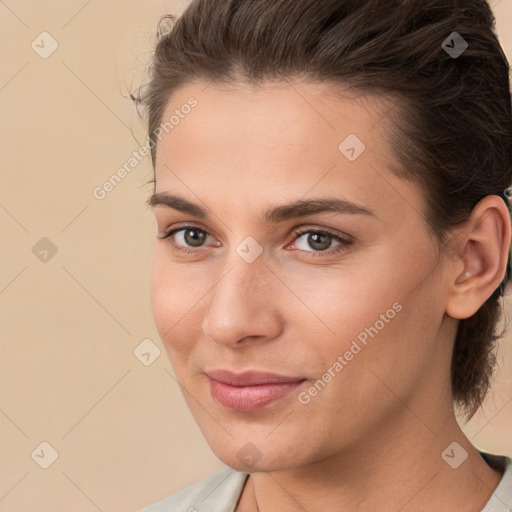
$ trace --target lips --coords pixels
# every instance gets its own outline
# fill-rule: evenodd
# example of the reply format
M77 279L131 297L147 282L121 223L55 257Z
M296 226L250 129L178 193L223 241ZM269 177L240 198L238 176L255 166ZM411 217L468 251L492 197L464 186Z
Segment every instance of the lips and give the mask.
M224 407L230 410L248 412L260 409L287 396L307 379L300 377L290 377L266 372L252 371L236 373L225 370L213 370L206 372L210 385L210 390L213 398Z

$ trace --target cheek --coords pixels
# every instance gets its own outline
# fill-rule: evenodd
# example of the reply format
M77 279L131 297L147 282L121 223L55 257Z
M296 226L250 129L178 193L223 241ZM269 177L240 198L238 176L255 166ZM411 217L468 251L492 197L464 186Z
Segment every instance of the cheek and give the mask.
M320 377L330 370L338 377L332 379L339 384L347 380L361 386L360 391L371 384L375 377L369 374L369 368L375 368L376 374L381 369L385 375L396 373L396 368L403 364L405 368L418 366L427 348L421 340L428 337L436 326L425 324L426 310L421 298L424 294L420 290L414 294L408 294L420 278L403 274L399 265L384 265L384 257L378 265L364 265L365 273L341 269L335 272L324 272L310 277L288 274L286 281L306 307L297 300L294 308L287 308L286 315L295 332L303 333L303 347L308 354L307 361ZM327 373L326 380L330 379Z
M332 351L330 355L331 364L341 354L343 362L343 369L326 398L342 406L337 397L342 396L361 410L369 417L391 407L400 407L400 399L406 401L427 382L428 376L443 357L436 349L436 338L441 320L428 302L423 291L418 292L407 296L396 294L398 300L391 302L392 298L382 301L377 301L367 310L354 311L352 318L348 317L347 328L352 330L343 339L337 351ZM346 394L346 389L350 389L350 395Z
M380 327L380 315L389 310L389 317L393 319L396 312L392 307L394 303L400 300L401 293L393 272L394 268L383 268L382 261L380 265L356 265L351 262L337 268L311 268L308 273L301 269L293 269L282 275L282 279L293 292L295 307L284 312L290 320L302 325L311 331L323 332L330 339L326 347L342 348L343 340L348 340L378 322ZM333 338L342 343L332 343Z
M155 324L169 356L173 358L174 353L185 353L190 351L191 340L197 339L197 333L201 327L201 322L197 315L200 307L200 300L205 294L203 287L203 280L195 277L185 265L182 266L170 263L163 250L159 247L155 247L151 263L150 288L151 306Z

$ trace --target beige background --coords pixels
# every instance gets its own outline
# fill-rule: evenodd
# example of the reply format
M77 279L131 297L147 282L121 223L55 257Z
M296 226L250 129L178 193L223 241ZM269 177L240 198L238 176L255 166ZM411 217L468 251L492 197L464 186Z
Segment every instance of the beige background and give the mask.
M131 86L139 83L152 48L158 16L182 10L187 1L53 1L0 0L0 41L3 56L0 74L1 154L0 228L3 242L0 278L1 338L0 369L0 512L95 512L132 512L222 467L210 451L187 410L154 327L149 302L148 273L154 222L145 204L150 188L144 184L151 178L150 158L144 160L101 201L91 194L131 157L146 135L127 95ZM484 411L466 427L467 434L480 448L512 456L512 349L509 337L502 342L499 354L502 366ZM493 1L505 50L512 61L512 0ZM145 367L132 351L145 339L151 339L163 352L151 365ZM32 40L40 53L51 49L50 36L38 36L45 30L58 42L58 49L45 60L31 48ZM50 449L40 443L47 442L59 453L54 463L46 469L39 466L50 460ZM55 255L44 253L47 242L33 248L45 236L58 248Z

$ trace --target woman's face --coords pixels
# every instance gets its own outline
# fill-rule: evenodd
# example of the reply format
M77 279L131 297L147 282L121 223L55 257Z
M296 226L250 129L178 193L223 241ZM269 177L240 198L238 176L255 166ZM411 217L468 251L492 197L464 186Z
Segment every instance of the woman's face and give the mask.
M395 435L411 418L427 432L410 409L430 413L449 400L449 366L455 322L444 314L448 280L422 216L426 204L419 188L389 172L394 150L388 145L386 127L392 103L376 97L335 96L326 85L292 82L267 84L259 88L198 84L181 87L170 99L162 121L175 117L158 144L154 206L157 226L152 264L151 297L156 324L192 413L214 452L223 462L240 471L265 471L305 466L337 454L371 448L367 441Z

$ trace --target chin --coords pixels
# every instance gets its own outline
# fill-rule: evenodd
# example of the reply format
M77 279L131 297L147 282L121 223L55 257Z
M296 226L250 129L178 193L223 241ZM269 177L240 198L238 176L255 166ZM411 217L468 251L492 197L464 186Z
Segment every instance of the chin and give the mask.
M263 458L256 462L250 464L241 461L236 455L223 458L219 458L223 463L236 471L244 473L274 472L290 469L292 467L282 462L284 461L270 460L274 458Z
M283 446L281 443L281 450L267 445L258 447L249 441L238 448L237 443L233 442L230 446L220 449L217 447L210 445L214 453L219 460L236 471L245 473L268 472L272 472L286 470L300 465L299 461L293 460L289 457L290 453L283 451ZM297 455L294 451L292 457Z

